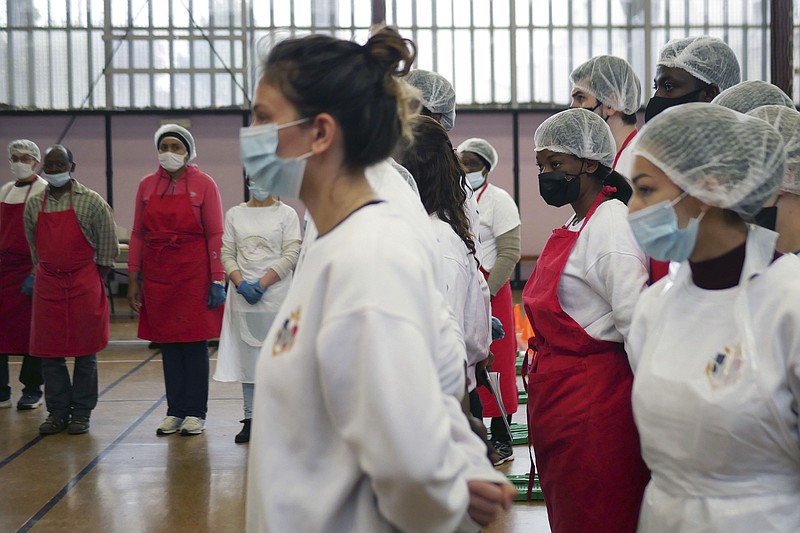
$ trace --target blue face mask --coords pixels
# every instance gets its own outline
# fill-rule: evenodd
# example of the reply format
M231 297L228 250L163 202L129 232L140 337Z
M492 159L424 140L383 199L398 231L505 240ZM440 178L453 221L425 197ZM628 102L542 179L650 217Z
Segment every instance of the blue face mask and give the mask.
M466 174L466 178L470 186L473 191L478 189L485 183L486 179L481 170L480 171L472 172Z
M645 254L659 261L674 261L681 262L687 260L695 249L699 224L705 213L704 211L696 218L691 218L685 228L679 228L674 206L686 197L688 193L684 193L673 201L666 200L628 215L628 221L636 239Z
M306 118L280 125L274 123L258 126L240 128L240 149L241 157L249 182L248 187L252 195L259 200L264 200L270 195L298 199L300 191L307 159L313 154L309 152L297 158L284 159L277 155L278 143L278 130L300 124L310 120Z

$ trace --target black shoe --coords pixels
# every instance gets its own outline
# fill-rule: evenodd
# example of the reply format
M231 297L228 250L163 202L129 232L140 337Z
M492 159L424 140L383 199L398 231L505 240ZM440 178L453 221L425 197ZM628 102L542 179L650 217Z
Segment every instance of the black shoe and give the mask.
M45 435L57 434L67 428L68 424L67 419L56 415L50 414L44 422L39 427L40 434Z
M89 417L85 416L75 416L73 415L68 425L68 434L74 435L87 433L89 431L90 425Z
M17 403L17 410L30 410L35 409L41 405L42 405L42 393L41 392L37 393L24 393Z
M160 343L152 342L151 341L148 345L148 349L151 350L155 350L160 349L161 346Z
M497 466L510 461L514 461L513 448L510 442L495 441L493 444L498 455L497 461L496 459L493 466Z
M235 437L235 443L247 443L250 439L251 419L244 419L239 422L244 424L242 429Z

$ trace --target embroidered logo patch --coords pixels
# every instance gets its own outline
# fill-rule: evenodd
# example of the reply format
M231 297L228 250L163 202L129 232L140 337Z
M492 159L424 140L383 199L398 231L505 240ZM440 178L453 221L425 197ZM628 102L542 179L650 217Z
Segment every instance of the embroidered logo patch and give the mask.
M723 353L719 353L710 359L706 367L706 374L713 389L719 388L734 384L739 380L744 361L740 343L733 347L724 347Z
M289 314L289 316L284 321L276 335L272 350L272 355L277 356L289 351L293 346L298 330L298 326L301 315L301 309L299 308Z

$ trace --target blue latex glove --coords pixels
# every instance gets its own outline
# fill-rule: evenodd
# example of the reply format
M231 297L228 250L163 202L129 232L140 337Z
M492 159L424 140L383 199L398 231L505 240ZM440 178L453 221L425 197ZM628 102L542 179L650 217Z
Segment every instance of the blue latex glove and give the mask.
M244 280L238 285L237 292L242 295L249 304L254 305L260 300L265 292L265 289L261 289L259 281L251 282Z
M33 294L35 277L32 273L26 277L22 285L21 292L22 294L30 296Z
M491 316L491 325L492 341L502 339L506 336L501 322L497 317Z
M207 304L209 309L213 309L218 307L222 305L225 301L226 297L226 292L224 286L220 284L212 282L209 291L207 300Z

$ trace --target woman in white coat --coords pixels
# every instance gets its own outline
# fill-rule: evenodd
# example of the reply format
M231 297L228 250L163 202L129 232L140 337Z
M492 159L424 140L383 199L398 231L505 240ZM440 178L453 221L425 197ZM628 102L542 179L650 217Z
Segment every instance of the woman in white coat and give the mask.
M468 387L472 402L477 401L476 382L476 367L485 365L489 355L490 334L490 295L489 288L480 271L476 257L477 239L471 234L469 218L464 204L467 194L461 185L465 172L444 128L434 118L418 114L410 119L414 144L399 157L399 163L408 169L416 182L423 205L430 218L432 228L437 240L439 253L442 258L443 272L440 289L452 309L465 339Z
M722 107L691 103L668 111L651 120L636 139L632 178L634 189L629 218L634 234L646 253L658 259L680 262L679 268L644 292L637 306L629 336L631 362L634 369L633 406L644 458L653 475L646 489L639 522L639 532L743 533L800 531L800 436L797 407L800 393L800 260L792 254L782 255L775 250L776 233L746 223L777 190L784 176L784 148L780 134L767 123Z
M473 531L492 522L501 506L508 507L513 489L493 472L476 469L468 449L452 438L456 419L450 417L433 362L439 334L448 314L435 287L429 260L409 224L391 205L378 199L365 179L364 168L386 159L407 127L404 119L409 107L396 79L407 72L415 57L396 30L383 28L362 45L321 35L283 41L269 51L253 100L253 126L241 131L241 151L248 176L275 196L300 198L308 209L320 235L312 244L267 337L256 370L256 397L248 471L247 531ZM460 419L461 428L470 431L464 418ZM316 497L306 497L311 486Z
M299 252L301 238L298 215L293 208L277 200L248 180L248 186L251 196L248 201L232 208L226 213L222 241L221 259L230 281L237 288L228 292L219 344L217 365L213 379L226 382L237 381L242 383L244 410L243 428L235 437L236 444L249 442L253 407L255 372L257 358L267 333L288 291Z

